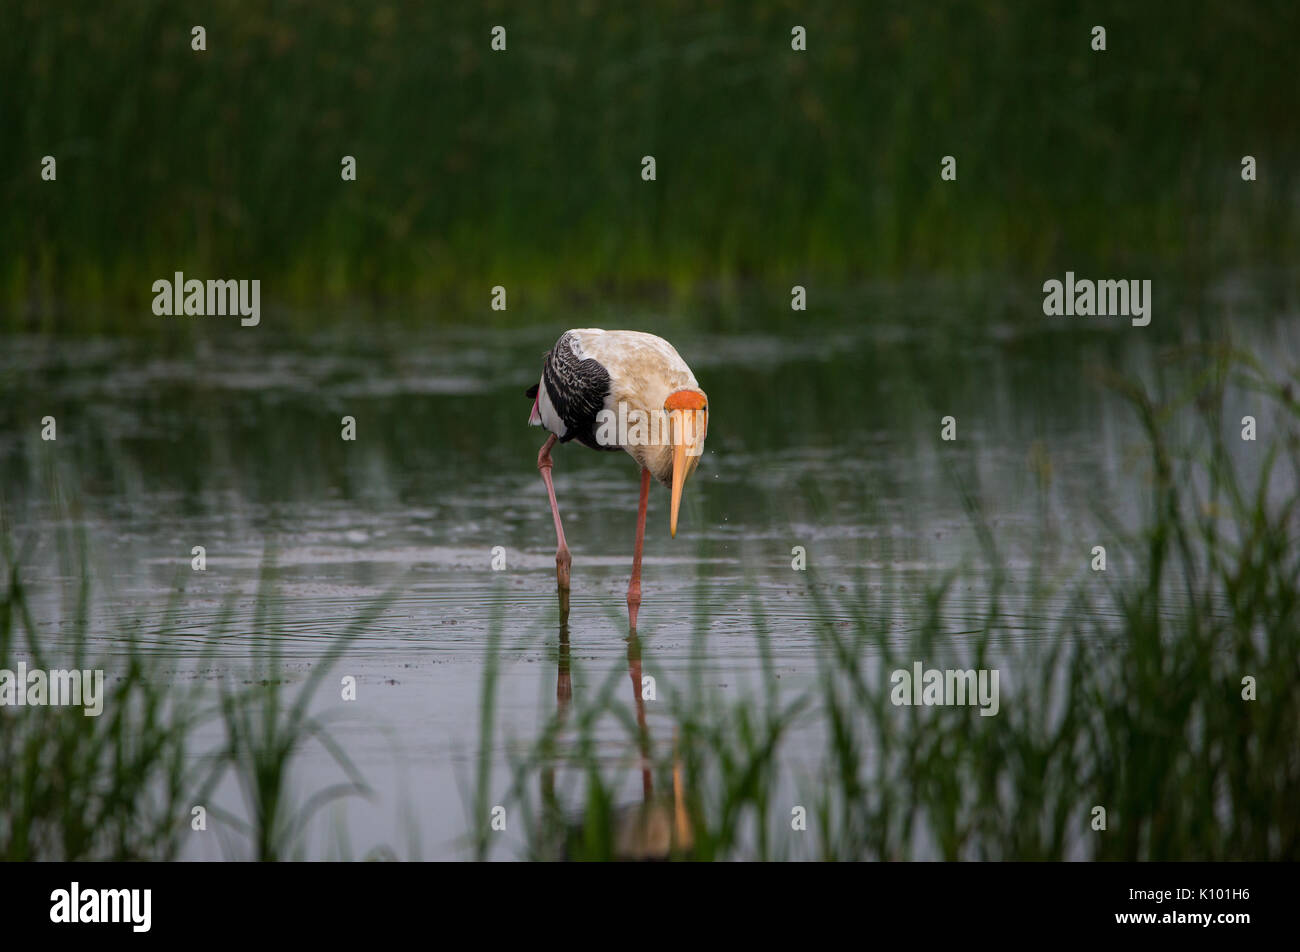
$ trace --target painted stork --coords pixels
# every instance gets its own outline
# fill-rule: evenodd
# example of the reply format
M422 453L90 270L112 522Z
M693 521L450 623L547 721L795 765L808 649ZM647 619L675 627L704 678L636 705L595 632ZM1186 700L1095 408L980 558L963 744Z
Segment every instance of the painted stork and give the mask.
M552 446L574 440L594 450L625 450L642 469L632 573L627 594L630 627L635 629L641 598L641 566L649 488L651 475L671 490L670 531L675 538L682 487L698 463L707 429L707 399L687 364L669 342L645 332L588 328L567 330L544 357L540 382L526 392L534 401L528 423L544 427L550 434L539 452L537 464L547 489L557 537L557 582L562 593L569 589L571 562L552 481Z

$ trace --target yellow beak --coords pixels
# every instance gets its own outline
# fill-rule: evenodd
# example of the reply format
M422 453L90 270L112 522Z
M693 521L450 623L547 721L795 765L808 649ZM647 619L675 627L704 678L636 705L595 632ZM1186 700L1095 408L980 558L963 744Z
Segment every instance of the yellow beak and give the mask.
M686 476L686 445L679 441L673 448L673 462L670 519L670 533L675 539L681 495Z
M664 406L669 411L673 438L673 458L671 492L670 533L675 538L681 498L684 483L699 461L698 457L702 451L707 423L707 402L703 395L695 391L680 391L670 395Z

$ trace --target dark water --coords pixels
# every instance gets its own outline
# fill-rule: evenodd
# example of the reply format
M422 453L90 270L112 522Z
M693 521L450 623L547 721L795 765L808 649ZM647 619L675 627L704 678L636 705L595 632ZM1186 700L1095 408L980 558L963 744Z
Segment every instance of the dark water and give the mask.
M542 354L566 326L637 327L670 337L711 397L707 453L686 491L677 539L668 538L667 492L651 489L638 650L662 697L688 689L692 664L704 665L698 689L736 699L757 688L761 662L751 613L757 604L768 618L776 673L794 689L813 678L819 661L815 625L837 607L808 597L863 586L889 606L900 644L919 626L923 590L959 565L970 571L948 602L954 632L979 624L985 571L971 506L991 529L1012 597L1008 639L1035 640L1048 634L1068 583L1086 574L1091 547L1140 517L1148 469L1134 415L1098 381L1104 373L1151 380L1163 348L1231 325L1235 341L1278 368L1297 365L1295 308L1229 285L1146 328L1033 318L995 319L954 297L878 291L847 300L839 314L748 323L741 317L694 330L673 314L562 314L519 330L473 327L430 329L368 317L305 335L224 325L178 327L172 337L90 339L7 337L0 354L6 406L0 436L4 521L21 550L43 636L52 647L66 642L69 593L80 573L59 538L84 529L93 579L93 646L111 656L129 619L175 679L251 676L251 649L278 644L291 682L319 659L322 643L387 591L392 600L349 650L336 674L357 677L358 700L344 703L328 680L319 706L339 711L335 734L378 793L346 808L347 833L358 854L378 842L423 858L466 855L485 661L494 629L502 632L492 789L506 792L508 754L530 740L556 705L562 666L576 696L629 669L625 600L639 482L630 458L567 446L556 450L554 479L575 564L566 645L561 644L551 519L535 460L543 433L525 425ZM277 567L271 623L254 624L259 570L270 557ZM299 773L303 792L337 778L328 757L308 746ZM308 855L329 855L339 817L331 814L307 843ZM658 745L672 742L666 713L647 703L648 732ZM1047 599L1016 605L1034 567L1049 581ZM232 595L233 613L212 659L197 662ZM636 763L622 731L608 731L610 762ZM187 856L221 856L216 837L195 840ZM512 856L521 832L509 824L495 855ZM57 441L39 439L43 416L57 418ZM191 548L206 547L207 571L191 571ZM357 440L341 440L342 416L355 417ZM956 441L940 439L943 417L956 417ZM805 549L808 572L792 569L793 547ZM492 569L494 547L504 548L505 569Z

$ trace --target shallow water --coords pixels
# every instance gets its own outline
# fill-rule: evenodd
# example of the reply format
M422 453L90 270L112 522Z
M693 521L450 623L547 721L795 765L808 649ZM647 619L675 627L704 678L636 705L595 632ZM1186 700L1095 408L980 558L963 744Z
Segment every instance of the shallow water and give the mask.
M376 795L346 808L347 837L358 854L381 842L401 856L467 856L483 677L495 630L502 632L492 790L506 796L509 760L556 708L561 668L569 665L575 696L629 673L625 599L639 482L630 459L570 445L556 449L554 479L575 564L566 648L562 645L551 518L534 459L544 434L525 425L542 353L566 326L619 325L599 315L567 315L521 330L470 328L413 330L410 321L299 335L225 327L184 328L174 340L8 337L0 361L8 407L0 439L4 518L21 552L41 632L56 661L72 618L66 598L77 577L59 535L84 530L92 569L94 650L115 654L125 618L139 621L140 637L174 679L253 678L252 649L280 648L288 680L297 682L368 601L391 598L350 648L335 675L357 677L358 700L344 703L328 680L318 703ZM1148 379L1161 347L1252 303L1221 296L1188 307L1183 331L1029 321L1005 326L954 314L920 324L925 301L865 298L831 320L695 331L656 313L625 322L670 337L711 397L709 446L685 496L677 539L667 537L667 492L651 488L638 648L662 698L691 689L736 699L757 690L763 665L751 612L756 603L768 619L774 669L793 692L811 683L820 662L816 626L849 609L836 597L861 585L887 608L899 645L920 627L922 592L960 565L969 570L948 598L953 635L980 624L987 571L968 502L990 526L1011 597L1006 641L1043 639L1065 607L1067 586L1086 575L1091 547L1140 518L1147 472L1135 419L1096 379L1100 370ZM1274 367L1296 366L1295 317L1260 300L1235 338ZM306 747L298 780L305 792L338 778L326 754ZM257 629L259 573L269 558L276 567L270 622ZM625 732L613 725L602 735L611 763L636 764ZM315 828L306 853L330 856L338 815ZM648 702L646 727L657 745L672 743L668 717ZM223 856L220 837L195 834L187 857ZM515 856L523 839L510 824L492 855ZM1045 570L1046 597L1025 602L1035 564ZM58 440L40 441L40 419L56 416ZM357 441L340 440L342 416L356 417ZM941 418L956 417L957 440L940 440ZM189 568L194 545L206 547L206 572ZM805 547L808 572L792 569L793 547ZM232 614L213 648L212 634L227 607ZM687 673L703 659L705 678L694 685ZM629 769L626 798L638 796L638 777ZM505 569L491 567L496 546L505 548ZM218 793L233 808L238 792L229 784Z

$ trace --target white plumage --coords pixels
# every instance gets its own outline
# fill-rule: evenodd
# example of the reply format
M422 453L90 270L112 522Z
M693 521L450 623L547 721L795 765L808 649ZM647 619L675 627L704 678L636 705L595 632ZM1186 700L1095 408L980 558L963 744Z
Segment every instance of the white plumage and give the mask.
M647 414L661 413L669 395L680 390L701 390L694 374L672 344L658 336L640 331L581 328L567 331L556 344L568 346L577 360L594 359L609 373L610 389L603 402L603 408L618 417L620 404L625 406L625 414L635 410ZM673 448L663 443L633 445L619 444L630 456L664 485L671 485ZM569 428L552 401L544 374L540 381L535 411L528 422L542 426L563 441L569 434ZM698 459L696 455L689 465L692 470Z
M575 440L594 449L624 449L637 463L643 473L632 581L629 585L628 604L633 628L640 599L640 566L649 478L653 477L671 489L670 530L675 535L682 487L699 462L707 429L708 403L691 369L672 345L656 335L637 331L582 328L566 331L545 358L529 422L546 428L552 435L539 453L538 466L546 483L557 533L557 575L562 591L568 588L570 559L551 479L550 450L555 443Z

